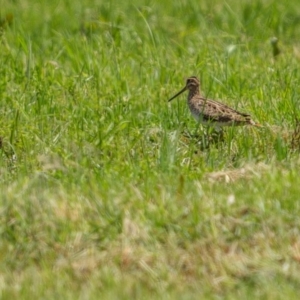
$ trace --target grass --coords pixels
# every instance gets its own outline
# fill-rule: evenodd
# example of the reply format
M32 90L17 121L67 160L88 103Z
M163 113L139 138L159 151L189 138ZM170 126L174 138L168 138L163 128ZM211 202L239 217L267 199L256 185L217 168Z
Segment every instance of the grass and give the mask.
M298 299L300 282L299 196L300 192L299 167L299 71L300 47L299 6L296 0L283 4L277 1L263 0L248 3L236 0L193 1L124 1L24 1L1 1L0 86L0 189L0 232L0 298L51 299L55 297L68 299L148 299ZM190 115L183 96L168 105L167 99L183 86L186 76L200 76L204 94L250 114L263 128L226 128L224 141L204 147L207 132L197 125ZM280 55L274 60L270 41L274 35L279 39Z

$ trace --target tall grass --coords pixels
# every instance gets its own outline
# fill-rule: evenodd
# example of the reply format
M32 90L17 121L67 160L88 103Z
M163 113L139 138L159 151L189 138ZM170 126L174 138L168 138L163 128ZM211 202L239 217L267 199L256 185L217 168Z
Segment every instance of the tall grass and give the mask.
M299 89L299 6L296 0L283 3L269 0L250 2L233 0L227 1L134 1L129 3L117 1L1 1L0 86L0 150L1 256L0 290L2 299L21 298L111 299L196 298L230 298L297 299L300 282L299 251L300 247L299 230ZM197 125L190 114L183 96L168 104L166 100L185 84L185 78L192 75L201 77L202 93L252 115L253 119L262 124L262 128L226 128L223 142L211 142L206 128ZM275 35L279 40L280 54L274 59L270 40Z

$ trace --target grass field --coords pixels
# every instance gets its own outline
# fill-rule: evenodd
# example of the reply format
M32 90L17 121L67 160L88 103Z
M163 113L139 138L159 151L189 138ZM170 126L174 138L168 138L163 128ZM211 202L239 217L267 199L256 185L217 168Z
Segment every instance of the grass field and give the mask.
M195 1L95 1L64 0L50 1L0 1L0 101L0 233L0 299L298 299L300 287L300 158L299 66L300 60L300 7L298 1L257 0L253 1L227 0ZM264 127L225 128L223 142L208 143L207 131L196 123L189 112L184 95L168 104L168 99L184 86L186 78L193 74L201 78L203 94L249 114ZM274 58L270 41L275 35L279 40L280 54Z

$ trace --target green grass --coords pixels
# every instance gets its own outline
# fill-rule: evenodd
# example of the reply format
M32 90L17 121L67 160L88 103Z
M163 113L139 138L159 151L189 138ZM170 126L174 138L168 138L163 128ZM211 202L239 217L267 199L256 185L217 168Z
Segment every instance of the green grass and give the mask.
M299 114L300 6L296 0L285 3L269 0L251 1L147 1L19 1L1 1L0 68L0 233L0 299L167 299L298 299L300 284L300 243ZM201 78L203 94L250 114L263 128L226 128L224 141L204 147L207 131L197 125L190 114L183 96L167 104L167 99L180 89L191 74ZM270 40L274 35L278 38L281 54L274 60Z

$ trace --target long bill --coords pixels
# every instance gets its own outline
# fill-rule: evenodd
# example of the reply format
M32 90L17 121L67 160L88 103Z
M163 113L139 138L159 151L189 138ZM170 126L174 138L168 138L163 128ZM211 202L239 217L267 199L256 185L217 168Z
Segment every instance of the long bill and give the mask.
M168 100L168 102L172 101L174 99L182 93L187 90L187 87L185 87L176 94Z

